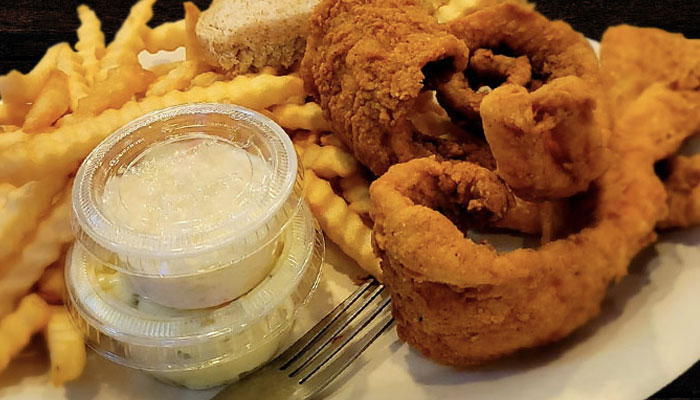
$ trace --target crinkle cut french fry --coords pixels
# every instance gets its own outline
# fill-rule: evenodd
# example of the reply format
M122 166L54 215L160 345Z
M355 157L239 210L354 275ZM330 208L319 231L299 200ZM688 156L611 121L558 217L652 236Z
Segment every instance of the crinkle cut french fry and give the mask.
M193 2L184 2L185 18L185 42L186 60L193 61L203 60L203 50L196 36L196 25L201 13L198 7Z
M163 77L176 68L181 65L182 61L175 61L173 62L169 62L155 65L147 69L151 72L158 78Z
M323 112L319 105L315 103L307 103L302 105L292 104L286 104L277 106L271 109L277 123L284 128L293 130L300 129L318 131L326 131L331 129L330 124L323 116Z
M321 145L326 146L335 146L344 150L347 150L347 147L345 145L336 134L330 133L331 134L326 134L320 137L320 141Z
M58 44L49 48L42 58L28 74L22 74L15 70L12 71L6 75L0 77L0 98L2 98L3 103L16 105L32 103L43 87L48 79L51 72L55 69L58 56L62 44Z
M0 207L4 207L7 202L10 195L12 193L17 189L15 186L8 183L0 183Z
M68 83L68 89L70 97L70 107L71 111L76 111L79 100L87 95L88 91L88 82L85 76L86 71L82 64L82 58L67 45L62 46L57 63L57 68L67 75Z
M445 135L451 135L454 131L453 125L449 117L441 115L432 111L428 111L426 112L418 113L411 116L409 119L416 131L424 135L432 137L437 137Z
M68 79L67 75L59 70L54 70L51 74L44 87L36 99L26 116L24 124L22 128L24 132L39 132L49 127L64 114L69 110L71 98L70 100Z
M5 132L0 135L0 151L9 148L9 147L22 142L27 141L33 136L30 134L28 134L22 131L20 127L9 132Z
M312 170L319 176L323 178L343 177L347 177L357 172L359 167L355 158L349 153L344 150L334 146L318 146L314 144L306 146L301 156L304 167Z
M340 178L339 185L345 198L349 205L349 209L354 212L361 215L369 215L370 204L369 187L369 182L360 175L359 174L355 174L346 178Z
M85 5L80 5L77 10L81 24L77 31L78 40L75 47L82 60L82 63L85 70L85 78L90 85L94 84L95 77L100 68L100 59L104 56L105 50L105 40L104 35L101 29L101 23L94 11Z
M122 67L113 69L109 71L107 79L96 83L91 90L88 96L81 99L78 103L78 107L75 113L75 117L87 117L96 115L109 108L119 108L132 98L135 94L144 92L155 78L152 73L144 69L139 65L127 65Z
M5 102L0 105L0 124L5 125L14 125L19 126L23 125L26 114L30 111L31 105L24 103L13 103Z
M14 132L20 129L20 127L16 125L4 124L0 124L0 133Z
M118 110L110 109L93 118L60 127L50 134L35 134L29 139L0 150L0 180L18 185L39 178L48 174L70 174L96 145L117 128L136 118L158 109L181 104L199 102L229 102L253 109L259 110L283 103L289 98L303 93L303 84L300 78L289 76L254 75L256 76L239 76L228 82L217 82L208 87L195 87L185 92L173 91L161 97L148 97L138 101L130 101Z
M369 215L370 204L369 187L369 182L358 174L356 174L349 177L340 179L339 185L343 193L343 197L345 198L349 205L350 210L362 215Z
M312 144L318 145L320 136L319 132L309 131L298 131L292 133L292 140L300 156L304 154L303 153L305 148Z
M64 271L65 257L62 257L46 269L38 282L38 288L37 293L46 301L51 304L62 304L66 291L64 276Z
M50 308L37 294L30 294L21 300L17 309L13 312L3 317L0 321L0 373L7 368L11 359L17 355L29 342L32 336L43 329L48 322L50 315Z
M350 203L366 200L370 198L369 191L369 182L359 174L355 174L345 178L340 179L339 185L343 193L343 197Z
M201 73L193 78L190 84L190 88L197 86L204 87L208 87L214 83L225 79L225 75L212 71Z
M185 24L185 20L184 19L173 22L167 22L160 25L155 28L149 30L145 37L145 42L146 50L151 53L155 53L162 50L168 51L172 51L182 46L185 46L186 41Z
M436 14L438 8L446 4L449 0L422 0L423 5L426 7L431 15L435 15L435 12Z
M379 260L374 254L371 242L371 229L365 225L359 215L349 210L347 204L343 198L335 194L329 182L318 177L311 171L307 170L306 181L306 198L313 213L327 236L341 248L345 253L356 261L365 271L379 279L382 275Z
M509 1L517 1L519 0L451 0L447 1L437 0L432 0L438 7L435 15L439 22L443 23L451 21L469 13L471 13L479 9L502 2ZM445 5L439 6L441 3ZM518 1L524 3L525 1Z
M63 248L74 239L70 224L70 190L66 190L60 201L56 203L51 211L45 219L41 221L35 233L29 240L26 245L15 254L0 262L2 271L0 277L0 316L7 314L11 311L16 300L27 293L40 278L47 267L60 258Z
M364 215L369 216L371 205L371 201L368 199L364 199L362 200L356 201L349 204L349 206L348 206L351 211L356 213L360 215Z
M190 86L192 80L197 76L198 70L198 62L190 61L183 61L176 67L170 71L167 75L163 76L157 80L147 89L146 94L148 96L161 96L173 90L183 90Z
M35 229L38 222L43 213L48 210L54 196L65 184L65 179L53 178L30 182L9 192L0 211L0 256L0 260L4 260L18 249L24 238ZM3 266L0 262L0 277L2 276Z
M129 15L115 35L113 42L108 45L104 56L100 61L100 68L96 78L96 82L107 79L108 73L111 69L128 65L138 65L138 54L145 49L145 44L144 39L148 32L148 28L147 24L153 15L152 7L156 0L139 0L131 9Z
M51 381L55 386L59 386L67 382L78 378L82 373L86 364L86 353L85 346L80 333L73 325L69 314L65 307L59 306L51 307L50 317L45 328L45 338L49 352L51 367Z

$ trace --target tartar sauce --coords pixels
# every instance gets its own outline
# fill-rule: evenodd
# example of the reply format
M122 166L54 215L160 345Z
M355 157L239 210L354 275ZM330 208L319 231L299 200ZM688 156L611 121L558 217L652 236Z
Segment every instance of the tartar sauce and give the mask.
M245 295L227 304L205 309L185 310L163 306L133 291L125 274L98 262L79 243L74 246L67 261L66 282L69 294L68 307L90 346L98 352L123 365L142 370L163 381L196 390L206 389L237 380L241 374L253 370L271 359L286 341L299 308L306 303L318 282L323 256L322 234L315 226L308 209L305 205L296 216L280 242L284 244L278 250L274 267L262 282ZM310 239L315 246L305 245Z
M159 379L194 389L203 389L228 382L268 361L277 351L292 327L297 310L305 304L317 284L324 254L323 237L302 197L303 174L291 141L282 129L266 117L240 107L218 104L193 104L156 111L119 129L94 149L79 168L73 191L73 229L77 240L66 263L67 304L77 328L82 331L89 346L112 361L150 373Z
M94 149L79 170L74 189L74 230L78 239L96 258L126 274L135 291L159 304L176 308L192 309L215 306L232 300L248 292L265 277L272 267L273 256L279 236L302 202L301 173L291 142L282 129L261 115L232 106L214 105L191 105L166 109L135 121L117 131Z

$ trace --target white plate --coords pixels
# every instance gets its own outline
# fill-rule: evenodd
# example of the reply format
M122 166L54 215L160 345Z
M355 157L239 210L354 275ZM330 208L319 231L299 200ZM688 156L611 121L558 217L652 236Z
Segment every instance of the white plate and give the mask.
M697 311L700 296L700 227L664 235L658 243L640 255L630 267L630 274L610 290L600 316L565 340L545 348L528 351L477 371L458 371L432 363L398 341L394 333L384 335L327 392L330 399L486 399L639 399L648 397L681 374L700 358L700 316ZM110 400L133 399L209 399L217 391L192 392L162 384L141 373L110 363L91 352L85 374L78 380L58 389L50 385L46 357L38 344L33 351L13 362L8 371L0 375L0 399L101 399ZM361 271L333 245L329 245L328 262L344 270L324 266L322 282L309 308L295 328L294 336L298 336L354 289L352 277L361 276ZM159 60L171 60L170 56L161 56Z

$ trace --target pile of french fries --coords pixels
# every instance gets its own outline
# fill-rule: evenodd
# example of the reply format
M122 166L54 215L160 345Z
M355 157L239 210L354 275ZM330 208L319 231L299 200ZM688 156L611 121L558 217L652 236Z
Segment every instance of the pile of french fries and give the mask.
M7 368L12 359L26 347L33 335L43 333L50 357L51 381L57 386L80 377L86 363L85 347L79 332L75 330L62 303L65 296L64 265L66 252L74 240L70 225L72 177L82 161L95 146L119 127L147 113L173 105L201 102L233 103L262 112L274 119L290 133L306 167L307 198L326 235L370 274L380 277L379 261L373 254L370 237L368 182L356 160L333 134L318 104L307 103L301 79L295 74L280 75L271 69L248 75L228 76L216 71L204 62L194 28L200 12L193 3L184 3L185 19L149 28L154 0L141 0L136 3L112 42L106 45L100 21L94 12L85 5L78 7L79 25L77 44L60 43L51 47L33 69L25 74L15 71L0 77L0 262L0 373ZM144 68L138 59L142 52L171 51L185 47L185 59Z

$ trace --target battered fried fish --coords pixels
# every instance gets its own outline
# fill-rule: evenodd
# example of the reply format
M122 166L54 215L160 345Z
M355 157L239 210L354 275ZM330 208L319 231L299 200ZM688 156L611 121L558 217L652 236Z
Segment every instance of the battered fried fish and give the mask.
M562 338L597 314L608 285L626 274L631 259L643 248L655 241L655 226L680 225L697 217L697 187L700 177L697 158L673 158L665 187L653 168L657 162L675 154L685 139L700 131L700 91L678 90L668 83L655 83L650 85L617 116L610 142L612 166L593 183L593 207L591 219L581 230L537 248L500 253L489 246L471 241L445 210L462 207L468 212L470 197L454 197L452 187L476 187L475 183L452 174L453 185L435 185L435 179L452 170L453 166L428 158L394 166L371 186L371 214L375 221L374 236L375 249L382 258L385 282L391 293L399 336L429 357L443 363L460 367L477 365L524 348L538 346Z
M564 22L548 20L529 6L505 3L478 11L448 23L449 31L464 41L472 53L467 71L438 88L438 98L454 118L483 124L483 131L496 161L498 173L517 195L530 200L565 198L586 190L591 182L602 174L607 165L607 143L610 127L609 117L603 104L598 64L594 53L586 39Z
M700 40L688 40L681 35L652 28L640 28L622 25L607 29L601 43L601 64L612 108L617 115L622 115L625 124L638 128L630 131L629 141L639 144L639 136L636 130L653 132L652 136L642 137L645 147L656 154L658 159L669 158L670 173L665 182L668 193L669 216L658 223L659 228L685 227L700 223L700 184L694 177L697 161L675 156L685 139L700 133Z
M700 153L691 157L681 156L674 157L668 161L670 174L664 182L668 195L669 215L657 224L657 228L680 227L688 227L700 223Z
M488 245L471 242L443 210L457 208L476 212L492 211L490 218L499 218L493 207L472 207L492 198L489 192L503 193L495 189L484 190L472 175L454 174L455 164L429 159L420 159L394 166L370 186L375 248L382 258L383 278L392 296L393 310L400 338L438 362L460 367L477 365L524 348L538 346L560 339L598 314L601 302L609 284L623 276L632 257L655 239L654 224L665 215L665 193L662 183L655 177L650 156L642 152L629 152L617 158L613 167L595 182L596 195L593 221L581 231L534 249L520 249L507 253L499 253Z
M690 40L679 34L670 33L656 28L640 28L627 25L621 25L607 29L601 40L600 61L611 106L616 115L621 115L630 104L646 89L655 83L662 83L676 90L700 90L700 40Z
M327 118L331 121L333 130L353 152L357 159L378 175L384 173L391 164L429 155L439 150L440 144L416 134L409 120L419 95L425 88L434 86L466 67L468 50L462 42L444 30L417 0L323 0L314 11L306 54L302 62L301 73L308 91L321 105Z

